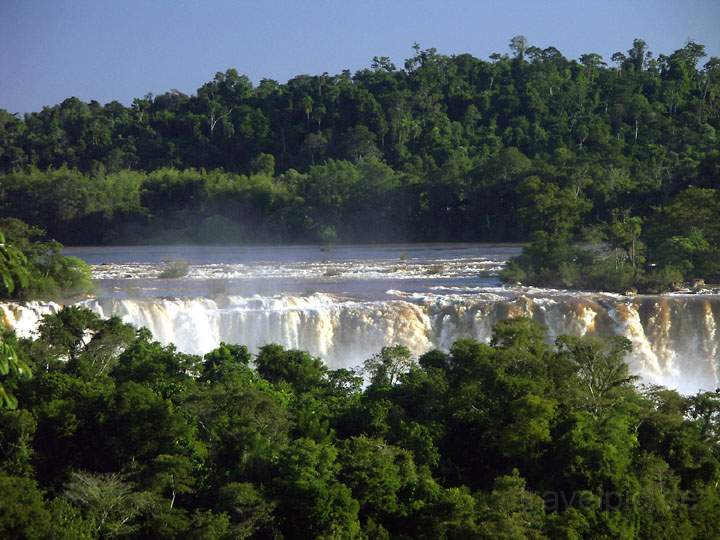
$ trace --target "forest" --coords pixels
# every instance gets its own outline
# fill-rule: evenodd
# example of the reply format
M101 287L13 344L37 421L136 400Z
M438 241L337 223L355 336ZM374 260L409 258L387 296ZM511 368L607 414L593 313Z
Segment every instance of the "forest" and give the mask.
M2 379L11 407L0 407L0 532L2 538L61 539L131 538L227 540L241 538L399 538L514 539L571 538L714 539L720 537L720 450L720 399L715 391L687 397L660 387L637 386L623 359L630 343L624 338L559 337L554 346L547 343L543 329L533 321L518 318L497 324L491 344L459 339L448 353L432 350L415 361L402 346L385 347L358 369L330 370L308 353L267 344L254 356L243 346L223 344L203 357L184 354L153 341L147 330L138 330L114 318L103 320L85 308L71 307L44 318L36 341L4 335L3 347L13 350L15 369Z
M703 45L690 41L673 53L654 55L642 39L607 60L592 52L570 60L553 47L539 49L518 35L510 41L510 54L492 54L487 61L465 54L447 56L415 44L412 56L399 68L387 57L374 57L370 68L333 75L300 75L283 84L265 78L256 85L233 69L220 73L190 96L177 91L135 99L132 104L85 102L72 98L22 117L0 110L0 213L44 228L52 238L71 244L162 243L205 243L441 241L532 241L534 249L509 272L508 280L623 291L634 286L654 291L691 279L717 280L720 276L717 210L720 206L720 58L707 58Z

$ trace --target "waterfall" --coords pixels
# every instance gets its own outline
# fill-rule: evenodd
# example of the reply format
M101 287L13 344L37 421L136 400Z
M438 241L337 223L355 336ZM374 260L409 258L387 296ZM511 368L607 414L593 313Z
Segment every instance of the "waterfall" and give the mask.
M471 292L445 291L435 294L413 295L389 290L390 300L362 301L326 294L259 296L218 296L214 298L109 298L88 300L81 303L104 317L115 315L134 325L146 327L164 344L174 343L180 351L203 354L223 342L246 344L254 351L266 343L279 343L287 347L303 349L323 358L331 368L357 366L385 345L402 344L418 355L434 347L447 350L455 339L466 336L489 342L494 323L509 317L529 316L546 326L550 341L562 334L585 335L622 334L633 343L633 352L628 359L631 369L649 383L660 384L687 392L718 387L720 295L639 296L634 298L611 295L525 289L489 288ZM21 336L31 336L42 316L60 309L58 304L36 302L25 304L0 304L2 319Z
M360 364L385 345L399 343L407 346L417 354L432 348L430 319L421 306L402 301L396 302L360 302L337 299L329 295L319 293L307 296L243 297L231 296L214 299L203 298L185 299L114 299L89 301L87 305L102 316L116 315L137 326L146 326L160 342L174 344L182 351L200 354L207 352L222 342L246 344L254 351L266 343L279 343L287 347L305 350L322 357L331 368L350 367Z

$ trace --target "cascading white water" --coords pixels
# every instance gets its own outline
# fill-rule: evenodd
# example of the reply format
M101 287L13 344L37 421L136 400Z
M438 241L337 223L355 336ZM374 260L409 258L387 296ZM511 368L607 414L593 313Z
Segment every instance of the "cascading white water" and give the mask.
M17 335L21 337L34 337L36 331L39 323L43 316L55 313L61 310L62 306L53 302L38 302L34 301L22 304L16 303L0 303L0 321L8 328L14 330Z
M561 334L620 334L631 340L634 349L629 361L632 369L647 381L691 392L718 387L718 365L720 361L720 336L717 331L720 318L720 295L694 295L627 298L613 295L570 294L556 291L497 289L460 294L450 291L440 294L411 295L389 290L392 300L358 301L321 293L299 296L292 295L202 298L92 299L83 303L102 316L116 315L137 326L145 326L164 344L174 343L181 351L203 354L222 342L246 344L254 350L267 343L279 343L287 347L303 349L320 356L333 368L357 366L385 345L402 343L417 355L435 347L447 349L456 338L469 337L489 341L494 323L508 317L528 315L547 327L550 340ZM59 310L58 304L33 303L22 306L15 304L0 305L3 319L21 335L31 335L41 316Z
M146 326L162 343L174 343L180 350L198 354L207 352L222 342L246 344L254 350L266 343L279 343L287 347L307 350L324 358L331 368L357 366L385 345L399 343L407 346L416 352L424 352L433 346L430 336L431 321L421 306L402 301L394 302L368 302L344 301L325 294L314 294L309 296L243 297L231 296L214 299L203 298L185 299L114 299L89 301L86 305L103 316L116 315L137 326Z

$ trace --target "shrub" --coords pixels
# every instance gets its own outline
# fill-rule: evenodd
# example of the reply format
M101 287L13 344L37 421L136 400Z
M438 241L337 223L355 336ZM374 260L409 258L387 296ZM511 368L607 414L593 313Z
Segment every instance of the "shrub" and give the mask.
M189 272L189 264L185 261L171 261L167 260L169 261L165 261L165 266L161 272L158 276L159 279L178 279L186 276Z
M683 273L672 265L666 265L661 267L654 269L648 273L642 283L642 287L645 292L654 293L658 293L672 289L674 286L683 281Z

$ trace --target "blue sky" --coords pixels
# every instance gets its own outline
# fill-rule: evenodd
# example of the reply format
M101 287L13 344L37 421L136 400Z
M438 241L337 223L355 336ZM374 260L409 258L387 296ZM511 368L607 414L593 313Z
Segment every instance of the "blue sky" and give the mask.
M267 77L284 82L298 73L336 73L346 68L352 71L368 66L373 55L389 55L399 66L411 53L411 44L416 41L424 48L434 47L446 54L468 52L485 59L491 52L507 52L509 37L523 33L532 45L558 47L566 56L575 57L585 52L598 52L608 59L613 52L628 50L634 37L643 37L655 53L670 53L691 38L706 45L708 53L720 57L720 0L608 0L604 1L562 0L529 1L435 0L344 1L146 0L109 1L105 0L0 0L0 108L19 113L38 110L72 96L104 103L116 99L128 105L134 97L176 89L190 94L217 72L233 66L256 82Z

